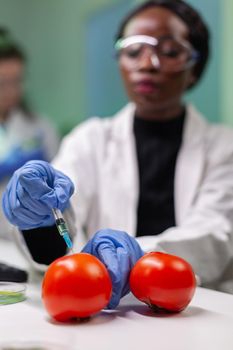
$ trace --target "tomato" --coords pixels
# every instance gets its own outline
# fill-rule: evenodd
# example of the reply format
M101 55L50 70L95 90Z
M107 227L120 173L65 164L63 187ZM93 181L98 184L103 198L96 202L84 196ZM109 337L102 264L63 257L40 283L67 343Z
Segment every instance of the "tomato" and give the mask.
M74 318L86 318L98 312L106 306L110 300L111 296L112 288L111 280L107 270L103 263L95 257L89 254L83 253L76 254L63 257L56 260L49 266L44 278L42 286L42 300L47 311L55 320L63 322L68 321Z
M147 304L156 311L161 311L178 312L183 310L190 302L194 294L196 286L196 281L194 273L190 264L180 257L159 252L153 252L146 254L140 259L137 262L131 271L130 276L130 287L133 294L141 301Z

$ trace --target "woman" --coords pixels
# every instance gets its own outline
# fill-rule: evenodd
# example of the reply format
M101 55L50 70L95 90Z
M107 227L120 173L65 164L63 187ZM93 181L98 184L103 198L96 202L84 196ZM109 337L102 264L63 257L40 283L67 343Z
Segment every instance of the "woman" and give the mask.
M27 161L33 159L39 159L48 161L52 159L56 152L58 147L58 139L54 129L47 121L40 119L28 110L23 98L24 89L23 88L24 82L25 56L23 52L17 44L13 40L5 29L0 28L0 194L1 198L6 185L14 171L21 166ZM0 210L0 226L1 224L0 236L9 237L9 231L11 228Z
M73 188L71 180L55 169L63 170L72 180L77 190L71 200L77 226L74 237L79 243L79 247L89 239L83 251L96 255L106 264L112 278L114 292L109 307L115 307L122 296L128 292L128 275L131 268L144 251L163 250L183 257L191 263L203 286L220 289L232 258L233 200L233 160L232 131L211 125L191 106L186 106L182 101L183 94L198 82L202 75L208 56L209 37L207 28L200 16L190 5L178 0L154 0L139 6L122 23L117 36L116 47L120 70L131 103L111 119L91 119L75 129L64 140L52 167L46 163L31 162L17 172L9 184L3 200L4 210L9 220L22 231L16 237L21 240L21 248L37 269L66 252L55 231L54 221L49 209L55 206L63 210L68 207ZM43 246L49 246L53 241L53 248L46 253ZM12 196L12 189L16 189L20 195ZM114 230L100 230L109 226Z

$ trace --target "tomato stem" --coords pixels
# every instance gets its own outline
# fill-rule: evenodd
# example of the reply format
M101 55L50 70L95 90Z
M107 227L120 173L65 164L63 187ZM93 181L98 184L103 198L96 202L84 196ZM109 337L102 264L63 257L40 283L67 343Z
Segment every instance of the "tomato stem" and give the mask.
M169 310L158 306L150 303L151 302L148 302L148 306L152 309L152 311L156 313L161 313L159 314L163 313L170 314L176 313L176 311Z
M84 323L89 321L91 317L89 316L85 317L77 317L76 320L81 323Z

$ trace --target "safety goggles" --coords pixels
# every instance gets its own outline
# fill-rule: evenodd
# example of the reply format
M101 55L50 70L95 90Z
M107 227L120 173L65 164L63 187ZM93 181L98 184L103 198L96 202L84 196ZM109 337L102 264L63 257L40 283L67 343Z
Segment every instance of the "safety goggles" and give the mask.
M151 61L153 66L160 69L165 72L176 72L181 71L187 69L197 62L199 58L199 54L191 45L188 41L183 40L173 37L168 36L159 38L143 35L136 35L120 39L116 42L115 47L116 52L118 57L128 61L132 66L138 64L140 60L146 53L150 53Z

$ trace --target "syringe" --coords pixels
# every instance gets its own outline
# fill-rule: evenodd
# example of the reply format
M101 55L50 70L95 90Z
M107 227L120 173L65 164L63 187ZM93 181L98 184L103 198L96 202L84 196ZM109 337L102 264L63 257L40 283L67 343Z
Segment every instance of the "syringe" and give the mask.
M55 220L56 225L59 232L59 233L65 241L66 244L69 249L73 252L72 248L73 246L73 244L71 240L69 235L69 231L67 227L66 223L60 210L56 208L53 208L52 210Z

